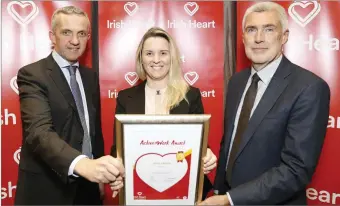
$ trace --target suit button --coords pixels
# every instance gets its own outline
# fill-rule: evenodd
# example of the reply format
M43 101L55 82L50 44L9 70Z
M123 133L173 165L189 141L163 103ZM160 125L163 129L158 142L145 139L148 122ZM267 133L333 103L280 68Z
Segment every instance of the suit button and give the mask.
M78 142L81 146L83 144L83 140L78 140Z

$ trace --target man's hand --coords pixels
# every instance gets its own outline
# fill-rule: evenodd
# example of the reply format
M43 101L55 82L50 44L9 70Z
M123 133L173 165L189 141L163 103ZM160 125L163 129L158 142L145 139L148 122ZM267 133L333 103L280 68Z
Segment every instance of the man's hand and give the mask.
M204 163L204 174L207 174L211 172L217 165L217 159L213 152L208 147L206 155L203 159Z
M125 170L121 160L120 160L109 155L94 160L93 159L83 158L76 164L74 169L75 173L83 177L92 182L103 183L108 183L113 182L120 176L125 177Z
M202 202L197 205L230 205L229 200L227 196L228 195L214 195L216 196L212 196L208 198Z
M124 186L123 181L123 179L120 175L114 182L110 183L111 190L113 191L112 197L115 198L119 192L122 187Z

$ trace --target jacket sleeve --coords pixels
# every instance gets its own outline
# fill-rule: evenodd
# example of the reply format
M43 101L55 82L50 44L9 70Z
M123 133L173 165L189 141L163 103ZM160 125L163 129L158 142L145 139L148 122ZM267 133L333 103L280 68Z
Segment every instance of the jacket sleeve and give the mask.
M28 149L40 158L66 183L68 179L68 170L71 163L81 153L69 145L63 140L59 136L56 132L53 125L51 113L51 109L49 103L47 89L43 82L38 79L32 72L30 72L25 68L20 69L17 76L17 80L19 92L20 106L22 123L24 135L24 143Z
M190 105L188 106L190 106L189 110L189 114L204 114L204 110L202 101L201 96L200 90L198 88L194 88L193 98L191 102L189 103Z
M101 116L101 99L100 94L99 77L96 72L94 75L95 81L94 79L96 89L94 90L95 92L95 94L93 95L95 98L94 104L96 109L95 123L96 133L95 133L96 151L95 158L99 158L103 156L104 156L104 143L102 131Z

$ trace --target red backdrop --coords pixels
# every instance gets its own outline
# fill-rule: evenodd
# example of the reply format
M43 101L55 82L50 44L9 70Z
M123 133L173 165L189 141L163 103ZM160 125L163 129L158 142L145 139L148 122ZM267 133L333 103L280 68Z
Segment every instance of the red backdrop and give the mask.
M279 3L286 8L289 15L289 31L290 29L289 39L284 49L284 54L293 62L315 73L328 82L331 90L331 104L328 129L322 152L316 172L313 177L312 183L308 186L307 191L308 204L340 204L340 166L339 162L340 152L339 148L340 142L339 136L340 134L340 108L338 105L340 92L339 88L340 76L339 72L340 56L339 50L340 24L337 17L340 6L340 2L332 1L305 1L300 2L284 1ZM242 19L245 11L253 2L237 2L237 69L238 71L250 65L250 63L245 55L242 40Z
M224 51L223 2L197 2L190 3L183 1L137 1L136 4L123 2L99 2L99 24L91 27L99 27L99 57L102 111L102 121L105 143L105 152L109 155L109 150L113 142L113 124L115 100L118 91L136 84L137 79L134 70L135 52L139 41L146 30L153 25L160 26L170 32L176 40L182 55L183 67L187 81L201 89L205 112L212 115L209 144L215 154L218 154L220 140L222 135L223 109L223 77ZM20 149L22 137L19 104L15 77L19 68L49 55L51 51L48 33L52 13L57 8L67 5L76 5L84 9L88 14L91 21L91 2L45 1L24 2L8 1L2 1L2 86L1 117L2 137L1 202L5 205L13 205L17 179L18 163L20 159ZM290 4L290 38L285 48L285 55L294 62L316 73L325 79L330 85L332 94L331 101L331 111L327 135L321 158L312 182L309 186L308 191L309 204L340 204L340 179L338 175L340 168L337 159L340 155L340 151L336 148L339 144L340 112L336 105L338 94L338 84L339 44L340 27L336 15L340 2L323 2L304 6L306 3L279 2L288 10ZM249 65L249 61L245 57L241 38L241 19L246 8L251 2L237 2L237 71ZM88 66L92 66L92 45L91 40L81 61ZM117 204L117 200L110 197L108 186L105 204ZM214 172L209 177L213 180Z

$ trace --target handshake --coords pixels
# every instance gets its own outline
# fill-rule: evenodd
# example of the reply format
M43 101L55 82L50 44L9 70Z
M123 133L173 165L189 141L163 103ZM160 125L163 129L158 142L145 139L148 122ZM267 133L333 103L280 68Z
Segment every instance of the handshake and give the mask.
M123 187L123 179L125 176L125 170L121 159L115 158L109 155L97 159L93 159L83 158L75 165L74 171L76 174L81 176L92 182L101 183L110 183L111 188L113 191L113 198L118 194L119 189Z

